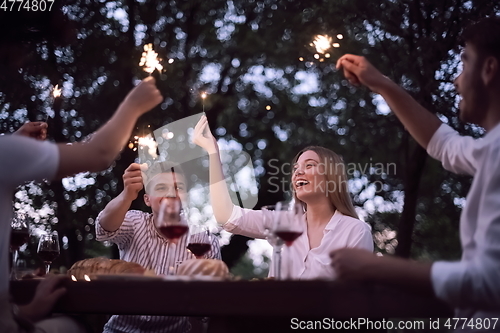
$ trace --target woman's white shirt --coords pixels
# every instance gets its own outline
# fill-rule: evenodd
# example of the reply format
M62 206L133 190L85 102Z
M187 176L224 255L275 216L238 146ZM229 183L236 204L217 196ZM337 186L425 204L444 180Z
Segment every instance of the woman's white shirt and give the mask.
M366 223L336 211L326 226L323 232L323 237L319 246L315 248L311 249L309 243L309 239L306 231L289 247L284 246L282 253L282 270L288 269L287 263L292 263L291 268L291 278L304 280L311 279L335 279L335 270L331 267L329 253L333 250L346 247L366 249L370 251L374 250L373 240L371 232L371 227ZM266 229L271 230L271 226L264 218L262 211L246 209L234 205L231 217L222 227L227 231L233 233L255 238L266 238ZM269 276L274 276L275 273L271 265Z

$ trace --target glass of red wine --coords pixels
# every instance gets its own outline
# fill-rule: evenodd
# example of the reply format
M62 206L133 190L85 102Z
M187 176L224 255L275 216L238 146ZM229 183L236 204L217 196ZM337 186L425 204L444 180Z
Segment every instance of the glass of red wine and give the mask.
M274 253L278 262L275 264L274 268L277 280L282 279L281 273L281 248L284 243L287 247L288 251L288 261L286 266L287 270L286 278L288 279L292 278L292 268L293 260L290 247L292 246L295 240L303 234L305 227L305 217L302 206L293 202L279 202L275 205L263 207L264 216L267 220L266 222L271 231L268 235L268 241L270 241L271 245L276 244Z
M191 226L190 231L189 240L187 248L197 259L201 259L210 251L211 247L212 240L212 236L208 227L202 226Z
M155 219L155 225L159 232L166 238L176 244L178 241L189 229L185 212L183 211L181 201L179 197L166 197L162 199L157 221Z
M39 242L38 246L37 253L44 263L45 267L45 275L49 274L51 263L58 257L60 253L59 239L56 230L50 234L45 234L41 236Z
M11 279L15 280L17 276L16 268L19 255L19 250L21 246L28 242L30 234L27 220L25 215L21 213L17 213L17 215L12 219L11 224L10 250L12 253Z

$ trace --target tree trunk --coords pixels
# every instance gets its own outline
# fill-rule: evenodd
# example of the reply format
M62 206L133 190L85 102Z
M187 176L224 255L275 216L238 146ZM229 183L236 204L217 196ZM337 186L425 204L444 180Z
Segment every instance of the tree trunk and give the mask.
M409 258L412 244L412 235L415 223L416 207L418 199L420 182L427 157L427 151L417 144L407 164L407 171L404 182L405 194L403 211L401 215L399 225L397 237L398 245L396 248L395 254L400 257Z

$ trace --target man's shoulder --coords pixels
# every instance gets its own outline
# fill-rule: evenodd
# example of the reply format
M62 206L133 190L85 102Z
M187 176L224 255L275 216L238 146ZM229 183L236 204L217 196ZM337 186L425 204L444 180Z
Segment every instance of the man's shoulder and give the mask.
M151 218L152 214L152 213L145 212L140 210L128 210L125 216L126 219L138 220L145 221Z

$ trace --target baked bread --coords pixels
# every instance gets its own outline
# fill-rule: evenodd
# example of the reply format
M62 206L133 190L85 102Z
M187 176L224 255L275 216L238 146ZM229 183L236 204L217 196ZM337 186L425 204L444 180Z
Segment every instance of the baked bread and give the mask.
M190 259L181 263L178 268L177 275L194 276L198 275L225 278L229 277L229 271L227 265L223 261L214 259Z
M111 259L101 257L95 258L85 259L74 263L68 271L68 275L73 275L77 280L84 279L84 275L99 274L134 274L143 275L146 271L144 267L134 262L128 262L123 260Z

